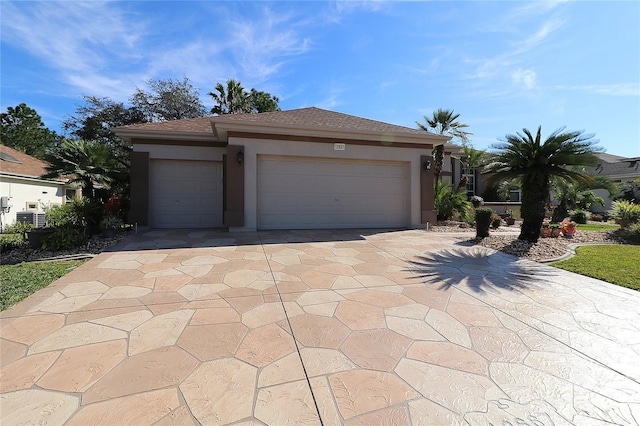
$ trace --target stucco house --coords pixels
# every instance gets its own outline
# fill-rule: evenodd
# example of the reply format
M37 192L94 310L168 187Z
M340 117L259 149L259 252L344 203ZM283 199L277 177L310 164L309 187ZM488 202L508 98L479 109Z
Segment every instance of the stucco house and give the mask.
M227 115L125 126L114 129L116 134L132 143L131 166L131 206L129 220L143 226L158 228L200 228L227 227L233 230L351 228L388 228L417 227L436 220L433 199L432 148L447 142L450 138L419 130L311 107L270 113Z
M66 185L66 181L59 179L43 179L39 177L46 173L47 163L22 152L0 144L0 196L5 197L12 203L11 209L3 209L1 225L3 229L15 223L18 212L33 212L42 211L43 207L62 205L66 202L67 191L75 192Z
M616 184L624 184L630 182L636 181L640 179L640 157L625 157L604 153L595 154L600 160L599 166L589 172L595 175L607 176ZM608 192L603 189L597 189L593 191L599 196L602 197L605 203L604 206L596 205L592 206L591 210L598 213L607 211L611 209L612 200ZM640 196L640 194L635 195Z

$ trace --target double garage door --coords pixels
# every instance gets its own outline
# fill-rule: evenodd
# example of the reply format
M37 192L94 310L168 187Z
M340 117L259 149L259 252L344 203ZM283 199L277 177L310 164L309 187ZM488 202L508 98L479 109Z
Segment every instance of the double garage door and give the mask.
M258 156L258 229L309 229L332 228L391 228L408 226L409 221L409 163L379 161L323 159L302 157Z
M222 163L209 161L154 160L150 161L150 223L153 228L213 228L222 226L222 203L223 199L222 190Z

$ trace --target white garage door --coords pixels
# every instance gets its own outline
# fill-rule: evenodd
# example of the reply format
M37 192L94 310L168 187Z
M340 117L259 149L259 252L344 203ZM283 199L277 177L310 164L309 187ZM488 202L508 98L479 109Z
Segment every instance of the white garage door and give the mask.
M157 228L213 228L222 226L222 163L205 161L159 160L151 160L150 165L150 218L151 226Z
M258 228L263 229L309 229L332 228L390 228L407 226L409 219L409 182L408 163L375 161L323 159L300 157L282 157L260 156L258 167Z

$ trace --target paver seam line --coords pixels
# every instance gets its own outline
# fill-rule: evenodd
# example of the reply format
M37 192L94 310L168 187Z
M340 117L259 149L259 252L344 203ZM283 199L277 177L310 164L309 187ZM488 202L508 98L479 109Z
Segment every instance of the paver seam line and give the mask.
M499 308L491 305L472 294L460 288L456 288L456 289L473 298L479 301L485 305L500 312L509 317L521 323L526 326L539 332L551 339L566 347L572 351L581 355L585 358L595 363L636 383L640 384L640 381L628 376L612 367L607 365L600 361L577 349L550 335L544 331L513 316ZM394 253L388 252L393 256L404 262L409 263ZM496 386L504 392L500 386L491 378L489 378ZM371 243L373 246L382 250L386 250L372 242ZM415 273L417 272L410 266L408 266L409 270ZM485 248L491 251L497 252L496 250ZM535 264L537 262L527 261ZM516 256L510 256L517 259ZM424 281L423 284L427 285Z
M297 339L294 332L285 304L277 284L277 281L274 274L261 237L260 232L256 232L258 236L263 253L268 266L269 266L269 272L276 288L280 302L285 314L285 318L288 324L301 365L311 394L321 426L325 426L324 425L319 408L313 389L310 382L310 379L303 361Z
M499 308L490 305L477 297L473 294L466 291L460 288L457 289L471 297L515 320L526 326L539 332L553 340L570 349L571 351L579 354L591 361L628 379L635 383L640 384L640 381L628 376L609 365L607 365L587 354L567 344L544 331L513 316ZM496 250L485 247L485 249L497 252ZM523 260L526 262L539 263L529 260ZM576 246L581 245L590 245L588 244L576 244ZM508 255L512 257L518 259L514 256Z

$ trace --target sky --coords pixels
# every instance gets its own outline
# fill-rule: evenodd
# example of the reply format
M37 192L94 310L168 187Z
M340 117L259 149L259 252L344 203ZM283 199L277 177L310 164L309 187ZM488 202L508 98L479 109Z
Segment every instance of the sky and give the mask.
M190 78L208 109L214 105L207 93L230 78L240 79L244 87L266 91L278 97L283 110L313 106L414 128L437 108L453 109L472 134L471 145L486 150L506 135L542 127L543 137L562 127L594 134L600 148L611 154L632 157L640 156L640 1L555 1L551 2L497 1L433 1L429 2L363 1L211 2L169 1L13 2L2 0L0 4L1 33L0 104L3 112L23 102L38 111L47 127L60 133L61 122L74 114L84 95L109 98L126 104L138 86L146 91L148 80Z

